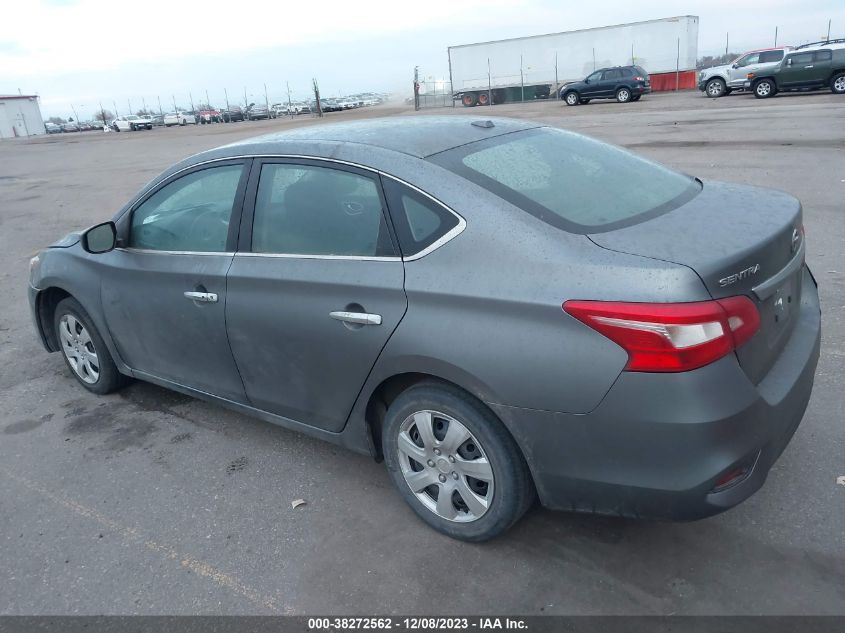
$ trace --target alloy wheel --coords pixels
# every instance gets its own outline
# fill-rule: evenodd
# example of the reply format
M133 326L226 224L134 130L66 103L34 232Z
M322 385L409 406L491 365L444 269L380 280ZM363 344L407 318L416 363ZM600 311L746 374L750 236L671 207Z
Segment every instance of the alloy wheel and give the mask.
M629 101L630 97L630 92L626 89L620 89L617 94L617 100L622 103Z
M494 474L486 454L476 438L465 425L451 416L432 410L424 410L415 413L405 419L400 427L398 442L398 457L404 479L419 501L429 510L441 518L455 522L471 522L479 519L488 511L494 495Z
M771 85L765 81L758 84L755 90L758 95L763 96L768 96L771 92Z
M707 84L707 92L709 96L714 97L718 97L722 95L723 91L723 87L720 81L714 80Z
M93 384L98 381L100 374L100 365L97 353L90 335L80 320L71 314L65 314L60 318L59 327L62 350L70 366L80 379L89 384Z
M566 95L565 99L568 105L574 105L578 103L579 99L577 94L573 92Z
M836 78L834 82L834 91L841 93L845 93L845 74Z

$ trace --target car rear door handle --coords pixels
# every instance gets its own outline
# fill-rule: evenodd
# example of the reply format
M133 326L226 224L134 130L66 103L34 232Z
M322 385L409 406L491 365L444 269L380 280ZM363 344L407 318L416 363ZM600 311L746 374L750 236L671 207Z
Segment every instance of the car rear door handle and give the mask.
M376 314L341 311L334 311L329 313L329 316L334 319L345 322L366 325L379 325L382 323L382 319L381 315Z
M218 295L215 293L192 291L184 291L184 296L190 300L202 303L214 303L218 301Z

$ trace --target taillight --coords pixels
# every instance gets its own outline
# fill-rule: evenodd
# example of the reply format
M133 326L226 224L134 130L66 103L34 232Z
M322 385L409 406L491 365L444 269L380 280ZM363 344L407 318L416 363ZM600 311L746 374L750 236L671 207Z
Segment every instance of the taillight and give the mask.
M637 76L633 78L637 81L645 81L645 79L641 76Z
M621 346L630 356L624 370L646 372L682 372L698 368L722 358L747 342L759 330L760 318L755 304L743 295L718 300L686 303L639 303L588 301L567 301L562 305L563 310Z

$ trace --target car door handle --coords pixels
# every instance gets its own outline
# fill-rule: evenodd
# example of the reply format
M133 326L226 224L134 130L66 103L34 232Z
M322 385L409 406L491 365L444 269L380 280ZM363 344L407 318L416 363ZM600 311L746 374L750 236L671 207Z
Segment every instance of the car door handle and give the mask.
M334 319L345 322L366 325L381 325L382 321L381 315L376 314L342 311L334 311L329 313L329 316Z
M187 291L183 293L185 297L193 301L204 303L216 303L218 300L218 295L215 293L192 291Z
M808 65L804 67L806 69L815 67L812 65Z

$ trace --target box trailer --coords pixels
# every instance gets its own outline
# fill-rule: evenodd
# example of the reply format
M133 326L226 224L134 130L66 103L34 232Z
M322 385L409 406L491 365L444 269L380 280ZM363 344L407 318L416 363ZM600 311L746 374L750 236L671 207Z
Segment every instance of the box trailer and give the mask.
M650 74L652 91L695 88L699 17L695 16L679 16L641 22L448 47L450 76L454 97L467 106L544 98L555 95L561 86L570 81L579 80L599 68L637 64Z

